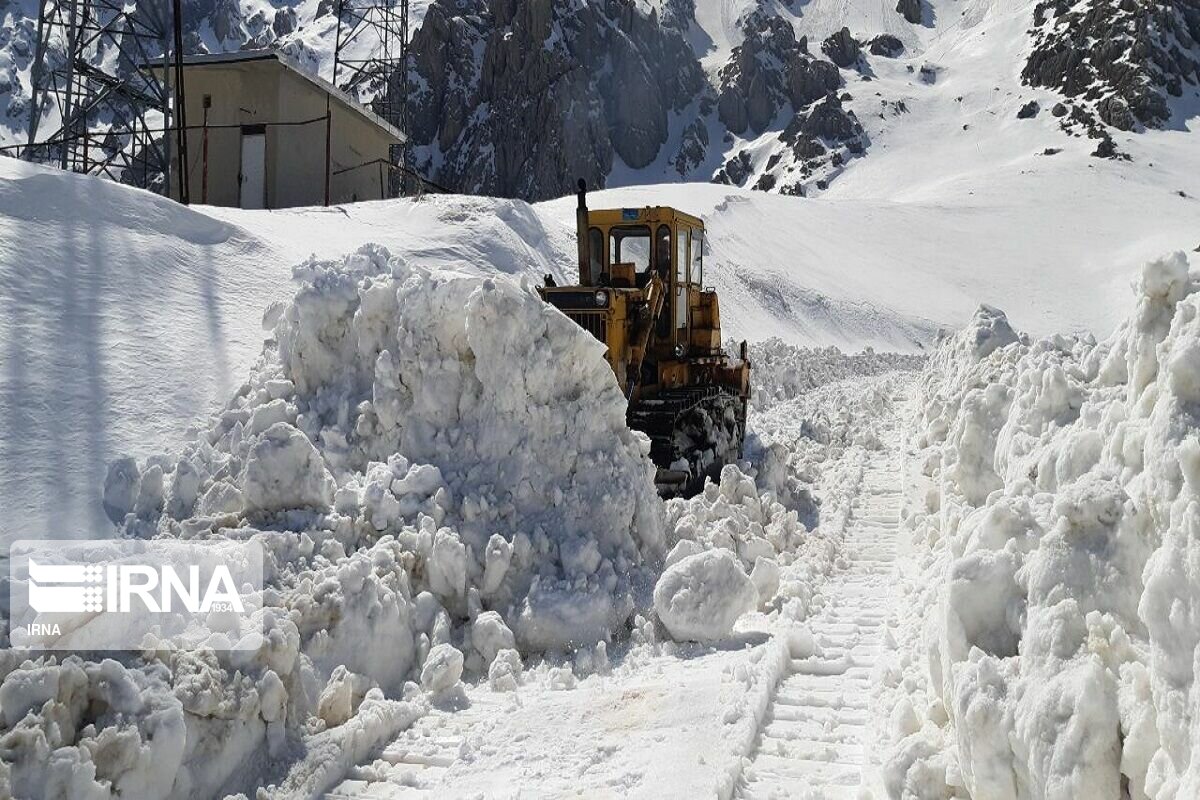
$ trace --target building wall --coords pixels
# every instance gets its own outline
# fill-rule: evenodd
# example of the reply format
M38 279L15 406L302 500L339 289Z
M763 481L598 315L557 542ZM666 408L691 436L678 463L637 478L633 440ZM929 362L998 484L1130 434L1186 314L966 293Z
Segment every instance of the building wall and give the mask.
M278 86L277 106L302 119L325 116L327 97L332 115L330 126L330 193L332 204L383 198L379 166L370 162L387 161L390 137L380 128L315 87L310 82L288 70L283 70ZM275 166L275 173L268 176L278 198L304 198L299 202L288 202L287 205L320 205L324 198L325 127L323 120L316 136L297 136L293 129L268 129L268 162ZM298 148L296 154L273 158L270 152L280 153L285 144L287 149Z
M324 204L327 92L272 59L235 63L210 64L185 67L188 127L200 125L204 119L203 96L209 95L206 199L204 187L204 130L188 130L190 201L232 207L240 205L241 125L266 125L266 208L278 208ZM339 203L382 198L380 165L359 166L388 157L390 134L330 97L330 202ZM173 175L173 196L178 197L177 169Z

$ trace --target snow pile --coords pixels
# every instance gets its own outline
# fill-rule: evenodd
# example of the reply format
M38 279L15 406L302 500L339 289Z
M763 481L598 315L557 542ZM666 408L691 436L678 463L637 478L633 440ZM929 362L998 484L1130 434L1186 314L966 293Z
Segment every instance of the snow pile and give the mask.
M278 347L263 359L232 405L158 478L155 465L143 472L137 495L145 495L148 481L167 487L160 499L138 500L125 518L127 528L181 535L232 523L292 529L331 561L394 536L414 594L432 593L430 620L444 611L457 621L476 616L483 607L498 610L527 649L546 649L605 639L632 610L631 587L647 559L661 556L665 542L644 439L625 428L623 399L595 341L524 288L464 274L413 268L370 245L340 263L311 261L295 270L303 286L287 309L270 309ZM147 507L166 509L155 519L144 519Z
M755 470L747 466L749 474L731 463L722 469L719 483L707 482L703 491L691 499L674 499L667 503L667 526L676 542L702 549L720 548L734 552L746 571L752 570L758 558L777 559L780 555L796 552L808 530L799 517L802 511L810 518L815 512L815 506L806 488L793 485L796 497L791 499L799 508L785 506L773 491L758 488Z
M798 347L776 337L748 345L748 353L752 366L752 406L759 410L766 410L779 403L793 398L819 386L853 377L867 377L895 371L919 369L924 362L924 356L877 352L869 347L858 353L848 354L835 347L814 348ZM731 353L737 352L730 342L727 346Z
M892 748L884 776L893 797L967 796L1005 798L1120 796L1173 800L1200 795L1200 761L1192 751L1200 713L1196 692L1200 571L1200 291L1182 253L1146 265L1137 284L1137 306L1132 315L1107 342L1058 336L1033 342L1016 334L996 309L983 308L972 325L942 345L922 379L915 445L919 448L905 516L923 561L921 578L912 585L899 659L884 676Z
M525 287L451 271L427 272L368 245L341 262L308 261L295 270L302 287L291 303L270 308L264 320L275 336L236 398L177 456L116 463L105 486L106 508L128 535L259 541L267 554L263 645L247 653L178 651L149 639L142 656L124 663L45 658L21 663L14 651L0 653L4 716L0 734L0 776L19 796L204 796L250 789L264 780L320 789L325 775L272 775L255 768L265 748L280 764L291 732L318 749L343 738L330 732L346 727L359 750L420 712L420 685L432 695L451 690L466 671L510 688L520 681L522 653L595 644L621 630L634 609L635 588L651 585L666 548L661 503L654 492L647 440L625 427L625 403L597 342ZM413 697L413 704L384 700L383 695Z

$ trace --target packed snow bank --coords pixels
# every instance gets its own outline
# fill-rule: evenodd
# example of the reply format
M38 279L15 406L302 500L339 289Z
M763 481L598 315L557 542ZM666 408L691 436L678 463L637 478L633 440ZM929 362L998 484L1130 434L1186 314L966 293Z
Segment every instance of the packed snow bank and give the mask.
M287 309L272 309L276 340L229 408L173 464L147 466L135 495L144 495L147 476L169 488L155 501L140 499L122 520L129 531L185 535L231 523L300 529L315 541L313 547L347 553L393 536L406 554L414 594L427 590L453 619L473 618L484 606L498 610L526 648L541 650L606 639L632 610L632 585L665 549L660 504L655 494L645 440L624 426L625 402L602 355L602 345L523 287L466 274L413 268L378 247L366 246L340 263L310 261L295 270L303 286Z
M320 789L325 774L275 775L257 767L266 751L281 765L295 736L318 749L347 737L329 732L349 725L357 749L420 713L419 683L433 695L452 689L466 670L478 678L501 656L505 674L517 678L523 653L593 644L611 638L633 613L636 586L651 586L665 549L662 506L654 490L647 440L625 427L625 405L599 343L524 287L475 275L422 270L369 245L340 262L308 261L295 270L301 287L292 302L267 311L275 336L233 401L177 456L114 463L106 487L107 509L128 535L259 541L267 554L263 644L249 653L175 651L164 641L125 663L23 658L16 650L0 651L0 693L5 711L0 729L0 775L19 796L138 797L211 796L273 780ZM385 701L381 692L417 703Z
M1106 343L1059 336L1035 341L1015 333L999 310L983 308L971 326L941 345L922 379L913 444L918 448L905 522L922 557L922 576L913 583L900 657L885 676L892 748L884 779L895 797L973 796L999 798L1120 797L1179 800L1200 795L1200 760L1193 751L1200 711L1197 694L1200 586L1200 285L1182 253L1146 265L1137 282L1135 312Z
M776 337L764 341L749 343L748 356L753 366L751 374L753 392L751 400L753 408L765 411L777 403L789 400L823 385L853 377L866 377L899 370L908 371L919 369L924 364L924 356L878 352L868 347L861 352L848 354L835 347L817 348L797 347Z

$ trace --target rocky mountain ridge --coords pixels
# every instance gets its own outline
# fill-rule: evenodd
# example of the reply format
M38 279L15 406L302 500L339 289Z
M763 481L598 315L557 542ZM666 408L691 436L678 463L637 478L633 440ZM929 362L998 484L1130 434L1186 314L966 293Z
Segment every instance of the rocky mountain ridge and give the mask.
M877 130L910 113L911 92L879 76L908 74L912 85L937 83L944 66L923 59L926 48L947 26L971 27L996 10L975 0L899 0L893 11L865 18L858 11L815 0L460 0L415 2L409 76L413 167L452 190L537 200L569 193L577 176L596 186L623 182L712 181L789 194L819 194L855 159L868 156ZM1114 135L1181 126L1200 80L1200 0L1026 0L1027 38L1007 69L1031 94L1018 115L1027 120L1049 111L1063 132L1096 140L1094 156L1123 158ZM209 52L276 47L326 79L331 77L336 20L333 0L187 0L185 41L189 51ZM6 100L3 139L20 142L28 117L29 74L38 12L35 0L0 0L0 98Z
M416 166L452 188L541 199L570 192L572 168L598 186L614 171L626 176L651 165L667 165L677 179L712 181L789 194L820 193L854 159L866 155L873 142L855 110L849 84L868 89L882 61L915 56L907 47L957 12L964 17L978 14L979 5L900 0L886 30L836 29L818 41L798 33L814 6L764 0L737 6L746 9L735 19L736 42L715 69L693 0L607 0L597 3L528 2L529 14L504 13L505 2L435 0L414 43L413 76L430 91L413 97ZM1026 86L1060 95L1052 110L1066 133L1097 139L1097 157L1123 158L1111 134L1168 126L1185 115L1172 110L1172 101L1200 82L1200 5L1194 0L1044 0L1029 4L1028 51L1015 55L1012 69ZM904 98L877 88L881 118L909 113ZM938 65L908 61L914 83L937 82ZM542 84L543 62L559 52L561 88ZM496 77L511 94L495 119ZM504 49L504 60L472 58L482 47L485 54ZM1025 119L1040 112L1038 101L1029 101ZM471 117L465 110L489 108L493 114ZM451 103L443 102L447 85L453 87ZM536 93L537 102L513 99ZM528 69L531 81L513 79Z

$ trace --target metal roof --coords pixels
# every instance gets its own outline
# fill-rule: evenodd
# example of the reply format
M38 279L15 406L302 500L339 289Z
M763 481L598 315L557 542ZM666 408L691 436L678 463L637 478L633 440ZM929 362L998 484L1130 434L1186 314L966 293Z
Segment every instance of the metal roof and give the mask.
M343 91L321 78L306 71L298 64L279 51L273 50L261 49L226 53L198 54L185 56L182 63L186 67L201 67L211 65L221 65L273 60L285 68L339 101L343 105L389 133L399 141L406 141L406 136L400 130ZM151 69L162 69L162 64L146 65Z

